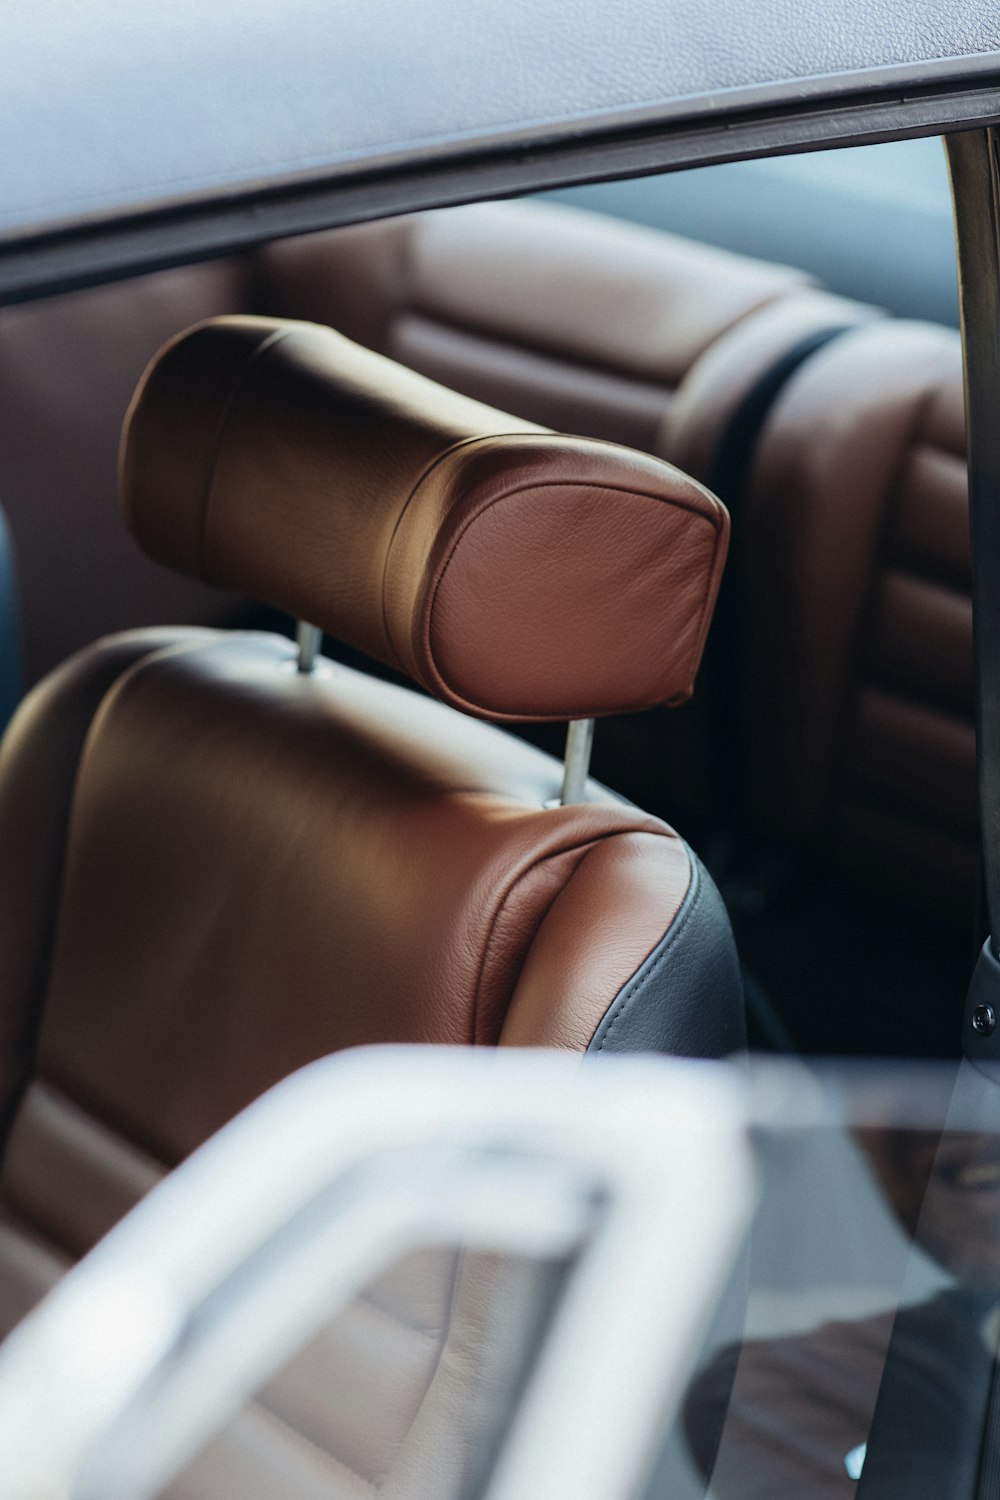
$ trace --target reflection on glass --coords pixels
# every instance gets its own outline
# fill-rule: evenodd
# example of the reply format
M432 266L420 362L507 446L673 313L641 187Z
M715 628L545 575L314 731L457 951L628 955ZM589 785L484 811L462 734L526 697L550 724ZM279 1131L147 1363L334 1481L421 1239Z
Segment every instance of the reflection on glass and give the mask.
M1000 1094L995 1083L964 1066L959 1075L891 1072L881 1087L873 1075L840 1076L828 1087L822 1122L814 1127L769 1124L758 1133L763 1195L743 1270L741 1308L719 1332L686 1398L683 1435L650 1493L662 1497L709 1494L719 1500L971 1500L1000 1489L979 1490L980 1473L1000 1472L1000 1448L994 1453L990 1405L1000 1320L1000 1136Z
M360 1494L459 1500L481 1493L520 1382L526 1356L548 1318L556 1287L552 1268L499 1256L440 1249L411 1254L382 1275L325 1326L263 1388L163 1493L162 1500L348 1500Z

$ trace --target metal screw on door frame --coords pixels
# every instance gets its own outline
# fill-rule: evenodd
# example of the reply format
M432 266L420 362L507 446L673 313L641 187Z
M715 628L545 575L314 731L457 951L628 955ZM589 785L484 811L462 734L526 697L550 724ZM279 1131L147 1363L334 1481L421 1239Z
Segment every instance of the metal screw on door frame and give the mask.
M981 1004L973 1011L971 1020L973 1029L979 1036L986 1037L991 1036L996 1027L996 1015L992 1006L988 1004Z

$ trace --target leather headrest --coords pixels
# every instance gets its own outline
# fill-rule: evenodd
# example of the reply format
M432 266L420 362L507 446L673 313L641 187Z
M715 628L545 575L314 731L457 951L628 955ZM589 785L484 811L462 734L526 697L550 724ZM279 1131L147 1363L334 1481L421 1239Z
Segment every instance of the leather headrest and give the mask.
M121 487L127 521L138 542L158 561L217 585L242 591L305 620L411 676L437 697L482 717L519 720L589 717L682 701L691 693L725 558L729 517L714 495L666 463L606 443L557 435L457 395L321 326L236 316L201 324L167 345L145 372L125 422Z

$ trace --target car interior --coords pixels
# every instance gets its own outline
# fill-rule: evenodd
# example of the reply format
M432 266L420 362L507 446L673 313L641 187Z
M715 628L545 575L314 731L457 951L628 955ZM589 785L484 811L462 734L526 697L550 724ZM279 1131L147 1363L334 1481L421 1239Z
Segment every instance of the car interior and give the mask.
M169 1169L266 1088L313 1057L374 1041L459 1042L722 1057L747 1047L792 1054L954 1057L961 1005L981 933L969 540L960 335L954 328L898 316L828 289L807 272L560 203L522 200L440 210L289 239L249 253L1 310L0 712L12 718L0 752L0 959L12 1000L4 1014L0 1330L5 1331ZM247 1450L278 1473L305 1433L358 1479L402 1494L422 1438L414 1424L449 1330L450 1269L406 1268L376 1311L363 1298L333 1336L370 1394L386 1364L385 1319L397 1324L371 1447L359 1456L346 1429L301 1427L301 1371L274 1398ZM560 792L565 727L596 719L591 779L576 798Z
M166 338L207 316L240 312L317 321L453 389L554 430L617 442L670 461L718 493L733 516L730 559L696 694L687 706L602 720L594 740L593 771L606 785L682 829L721 885L738 936L755 1046L812 1053L952 1056L957 1048L956 1014L977 945L978 838L974 760L971 613L958 330L896 317L826 291L805 274L560 204L520 202L477 205L289 240L251 254L4 310L0 317L0 384L8 417L0 437L3 494L20 597L5 587L4 701L88 644L106 633L148 624L284 623L235 591L222 592L142 559L118 520L115 471L120 422L142 367ZM559 755L561 729L526 725L522 732ZM386 669L330 640L327 648L368 671Z

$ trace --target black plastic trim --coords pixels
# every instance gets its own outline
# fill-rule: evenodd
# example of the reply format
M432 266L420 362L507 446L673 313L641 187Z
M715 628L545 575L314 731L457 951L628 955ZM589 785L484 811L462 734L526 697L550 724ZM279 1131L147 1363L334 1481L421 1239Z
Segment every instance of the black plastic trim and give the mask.
M973 88L928 82L920 70L888 70L884 80L813 80L817 93L787 104L787 88L769 108L760 107L766 91L753 96L757 108L734 109L733 101L687 101L630 123L598 117L470 148L463 143L423 154L413 152L365 165L341 164L324 173L189 198L130 215L112 206L103 215L9 238L0 247L0 304L29 300L248 249L268 240L417 210L747 158L870 143L1000 123L1000 88L996 58L990 53ZM977 81L981 75L994 78L988 86Z
M985 898L992 953L997 954L1000 941L1000 425L996 416L1000 409L1000 133L990 129L952 136L948 143L957 236L961 322L965 379L972 565L972 586L976 695L976 739Z

